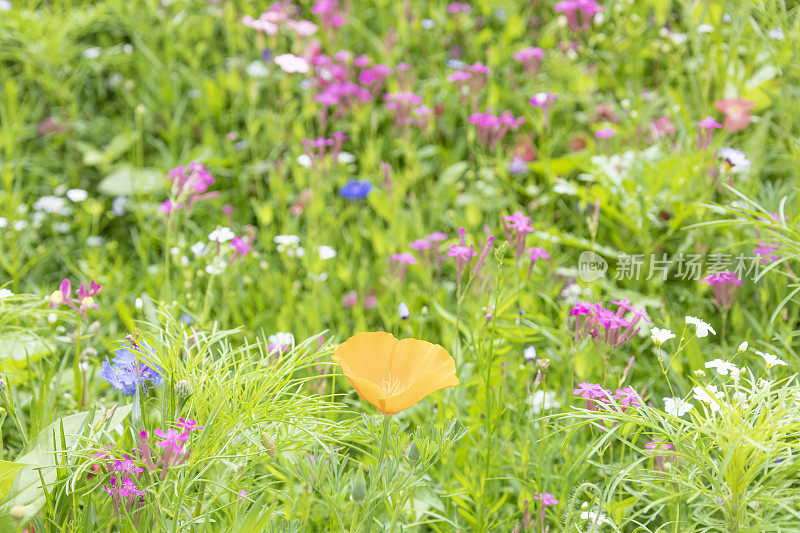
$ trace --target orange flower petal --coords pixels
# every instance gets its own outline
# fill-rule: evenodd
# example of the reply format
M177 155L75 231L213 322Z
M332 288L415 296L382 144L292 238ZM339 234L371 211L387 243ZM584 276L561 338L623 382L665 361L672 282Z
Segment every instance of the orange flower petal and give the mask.
M379 385L388 374L393 352L398 341L394 336L386 332L363 332L352 337L337 347L334 352L332 359L340 365L345 376L365 378Z
M395 414L405 410L413 406L430 394L438 390L455 386L460 382L454 374L446 375L425 372L417 378L410 388L396 395L390 397L384 400L381 409L385 414Z

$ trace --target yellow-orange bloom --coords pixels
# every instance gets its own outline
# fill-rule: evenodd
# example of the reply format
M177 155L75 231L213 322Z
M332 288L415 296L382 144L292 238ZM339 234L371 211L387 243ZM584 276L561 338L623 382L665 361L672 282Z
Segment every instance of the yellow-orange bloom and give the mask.
M388 332L364 332L355 335L337 347L332 359L340 365L344 374L361 398L377 407L383 414L392 415L410 408L432 392L457 385L459 381L455 374L455 361L442 346L415 339L398 340Z

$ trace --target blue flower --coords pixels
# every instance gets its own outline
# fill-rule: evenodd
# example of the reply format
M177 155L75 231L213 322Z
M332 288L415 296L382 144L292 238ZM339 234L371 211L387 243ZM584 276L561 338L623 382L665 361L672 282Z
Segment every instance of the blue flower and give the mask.
M139 347L124 347L114 352L116 356L113 360L113 364L109 362L108 357L103 361L99 376L109 383L112 387L126 395L133 395L139 386L146 390L146 382L150 382L152 386L161 386L164 380L162 374L164 370L155 364L153 369L140 361L138 357L145 353L152 354L154 350L148 345L144 343Z
M372 184L366 181L350 180L342 187L340 189L339 193L343 198L352 199L362 199L366 198L373 188Z

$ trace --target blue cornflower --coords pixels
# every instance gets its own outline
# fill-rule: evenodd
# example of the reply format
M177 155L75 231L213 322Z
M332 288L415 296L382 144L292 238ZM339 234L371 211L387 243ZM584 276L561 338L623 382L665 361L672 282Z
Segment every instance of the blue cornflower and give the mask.
M339 193L343 198L352 199L362 199L366 198L373 188L372 184L366 181L350 180L342 187L340 189Z
M142 343L141 347L133 346L129 347L125 346L115 352L113 364L109 362L108 357L103 363L99 375L115 389L126 395L133 395L139 386L146 390L146 381L151 382L152 386L161 386L164 380L162 375L163 369L156 365L152 368L140 361L137 355L155 352L149 345Z

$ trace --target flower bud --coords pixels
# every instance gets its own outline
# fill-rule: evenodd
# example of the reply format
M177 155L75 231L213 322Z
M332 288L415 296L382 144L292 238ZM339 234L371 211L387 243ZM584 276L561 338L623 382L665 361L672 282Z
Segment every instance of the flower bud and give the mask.
M420 453L418 448L416 445L415 441L412 440L411 444L409 446L407 453L408 458L412 463L416 463L420 458Z
M409 308L407 306L404 302L401 302L398 307L398 309L399 315L402 320L406 320L409 318L410 314Z
M193 392L190 384L187 380L179 380L175 385L175 393L178 397L182 398L186 398L190 396Z
M361 467L359 467L352 485L350 497L351 501L358 503L363 502L366 497L366 484L364 475L363 471Z
M27 507L20 505L15 505L10 508L9 514L16 522L20 522L24 519L27 514Z

